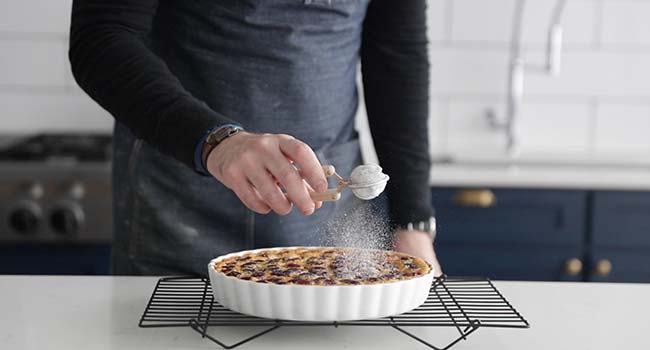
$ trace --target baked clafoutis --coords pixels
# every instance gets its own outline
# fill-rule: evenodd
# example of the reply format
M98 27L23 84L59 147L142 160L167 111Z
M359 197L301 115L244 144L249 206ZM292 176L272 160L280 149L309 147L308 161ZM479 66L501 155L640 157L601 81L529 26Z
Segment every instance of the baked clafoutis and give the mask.
M431 266L421 258L398 252L381 250L335 247L301 247L295 248L256 250L242 255L235 255L215 262L212 267L219 273L238 279L260 283L283 285L305 285L328 286L362 285L388 283L407 280L426 275L431 271Z

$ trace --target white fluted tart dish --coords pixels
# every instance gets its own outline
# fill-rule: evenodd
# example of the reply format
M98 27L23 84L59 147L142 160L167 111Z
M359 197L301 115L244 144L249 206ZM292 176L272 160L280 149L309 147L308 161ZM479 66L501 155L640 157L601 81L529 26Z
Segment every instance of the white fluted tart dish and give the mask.
M304 321L345 321L378 318L397 315L414 309L426 301L434 276L432 267L420 258L398 252L366 249L331 247L289 247L252 250L228 254L212 260L208 265L209 276L215 300L231 310L253 316L276 319Z

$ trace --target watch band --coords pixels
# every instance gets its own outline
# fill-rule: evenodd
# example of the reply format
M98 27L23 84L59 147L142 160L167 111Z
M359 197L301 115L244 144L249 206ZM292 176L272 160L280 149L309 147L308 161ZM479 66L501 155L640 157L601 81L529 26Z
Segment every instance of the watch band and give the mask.
M209 133L206 138L202 148L202 152L201 157L202 163L207 169L207 159L211 151L227 138L233 136L244 129L240 126L235 124L227 124L223 125Z
M434 242L437 234L436 221L435 216L430 216L429 220L416 222L411 222L398 226L398 228L406 230L416 230L421 231L428 232L432 240Z

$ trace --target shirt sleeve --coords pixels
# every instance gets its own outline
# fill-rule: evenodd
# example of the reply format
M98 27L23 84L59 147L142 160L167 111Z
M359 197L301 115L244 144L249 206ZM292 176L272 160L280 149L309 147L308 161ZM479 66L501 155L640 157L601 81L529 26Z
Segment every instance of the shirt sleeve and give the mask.
M195 169L194 157L197 144L207 131L218 125L235 122L212 110L204 103L191 95L171 72L164 62L147 47L146 42L158 5L158 0L73 0L69 54L73 74L77 82L86 93L136 135L162 152Z
M431 163L429 155L428 138L429 65L427 51L426 18L426 0L397 1L393 0L372 0L369 5L362 36L361 61L365 99L370 129L380 163L384 170L391 178L387 186L391 220L396 224L403 224L428 220L433 213L429 177Z

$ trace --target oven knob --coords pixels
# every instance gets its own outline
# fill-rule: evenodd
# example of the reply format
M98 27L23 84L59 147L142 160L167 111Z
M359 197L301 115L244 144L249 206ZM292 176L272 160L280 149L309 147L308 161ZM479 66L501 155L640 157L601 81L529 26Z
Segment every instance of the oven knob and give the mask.
M24 189L25 187L25 193L30 197L34 199L39 199L43 197L44 193L44 188L42 184L38 183L31 183L29 184L25 184Z
M9 216L9 225L15 233L26 235L31 234L35 234L37 231L40 219L40 209L35 205L30 205L26 204L24 205L20 205L11 210Z
M68 190L68 192L69 196L76 199L80 199L84 197L85 193L85 188L83 184L78 182L74 182L76 183L71 184Z
M54 232L63 235L73 235L78 233L83 220L83 213L81 209L78 205L71 204L67 204L58 207L51 212L50 217L50 224Z

